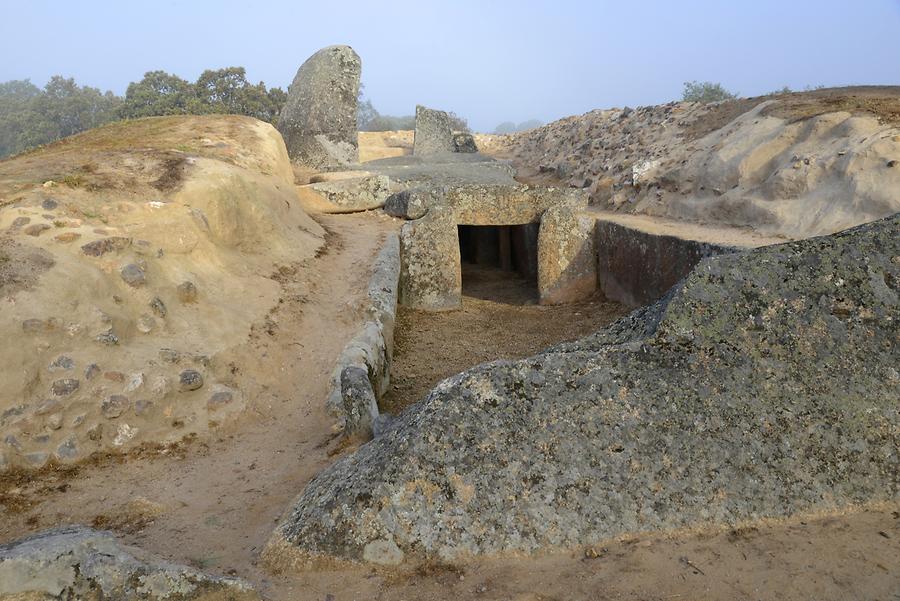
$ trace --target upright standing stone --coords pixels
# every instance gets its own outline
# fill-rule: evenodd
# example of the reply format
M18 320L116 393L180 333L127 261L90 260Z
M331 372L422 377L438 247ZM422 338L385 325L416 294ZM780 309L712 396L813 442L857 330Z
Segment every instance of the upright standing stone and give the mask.
M289 89L287 102L281 112L277 127L283 136L292 161L316 168L324 169L343 166L358 162L357 115L361 67L361 60L354 50L348 46L330 46L315 53L300 67Z
M455 151L450 118L447 112L427 108L417 104L415 126L413 154L417 156L434 156Z

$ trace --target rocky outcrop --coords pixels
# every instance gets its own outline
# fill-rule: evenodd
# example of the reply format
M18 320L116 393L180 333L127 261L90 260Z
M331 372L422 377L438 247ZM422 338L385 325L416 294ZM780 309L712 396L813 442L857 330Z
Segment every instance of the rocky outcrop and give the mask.
M416 109L416 116L413 155L423 157L433 157L455 151L450 118L448 113L418 105Z
M82 527L68 527L49 531L0 547L0 599L12 601L43 600L98 599L121 600L142 599L149 600L258 601L259 597L248 584L235 578L216 578L186 566L173 564L147 557L138 550L121 546L111 534Z
M391 192L389 179L383 175L365 175L361 177L346 178L300 186L297 189L304 206L311 210L327 213L344 213L357 212L381 208Z
M361 71L361 60L350 46L330 46L317 51L300 67L289 89L287 101L280 114L277 127L284 138L291 160L317 169L327 169L358 163L357 118L358 95Z
M527 360L487 363L441 382L423 401L407 410L387 433L318 475L296 501L293 511L278 527L265 554L270 563L287 569L320 559L390 563L431 558L451 561L473 555L526 552L593 543L618 534L702 524L722 524L897 498L900 379L900 214L839 234L705 259L665 298L579 341L561 344Z

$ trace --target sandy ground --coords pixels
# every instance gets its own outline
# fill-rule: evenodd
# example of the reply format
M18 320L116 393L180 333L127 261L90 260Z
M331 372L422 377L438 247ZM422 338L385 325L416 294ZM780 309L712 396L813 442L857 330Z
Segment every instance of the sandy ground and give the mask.
M381 401L385 410L395 413L410 403L420 399L439 381L480 363L500 359L514 359L529 356L555 343L574 339L592 332L626 313L623 306L600 297L568 305L538 306L536 284L528 282L515 273L487 267L464 264L462 309L458 311L435 313L399 307L390 390Z

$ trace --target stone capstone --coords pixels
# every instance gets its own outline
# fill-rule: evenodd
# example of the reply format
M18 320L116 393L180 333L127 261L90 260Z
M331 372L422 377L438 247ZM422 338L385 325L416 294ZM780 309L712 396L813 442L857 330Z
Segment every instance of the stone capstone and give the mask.
M350 46L331 46L319 50L302 64L289 88L287 101L280 114L277 126L283 137L291 160L314 168L325 169L358 163L357 118L358 95L362 61Z
M452 152L455 150L451 126L450 116L446 112L427 108L418 104L416 110L413 155L423 157L433 157Z
M79 526L49 530L0 547L0 599L21 600L38 600L100 599L191 600L255 601L260 598L247 583L236 578L211 576L186 566L169 563L147 555L138 550L120 545L111 534ZM63 458L70 451L62 450Z
M409 560L450 560L475 555L532 552L590 544L621 534L836 510L848 505L897 500L899 393L896 376L900 353L900 214L833 235L703 259L666 297L581 340L560 344L526 360L489 362L441 382L423 401L408 408L384 434L317 475L297 500L291 514L279 525L264 556L270 564L289 566L316 559L370 561L381 555Z

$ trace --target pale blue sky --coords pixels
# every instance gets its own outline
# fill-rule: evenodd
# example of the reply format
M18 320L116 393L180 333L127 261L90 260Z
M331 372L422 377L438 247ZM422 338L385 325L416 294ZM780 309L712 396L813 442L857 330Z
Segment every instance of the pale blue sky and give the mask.
M340 43L351 44L361 56L367 94L383 114L410 114L417 103L457 112L479 130L492 130L500 121L536 118L546 121L603 107L652 104L678 98L685 80L712 80L744 95L757 95L785 85L900 84L900 0L784 0L720 1L703 0L626 2L469 0L427 1L200 1L0 0L0 81L28 78L42 86L53 73L75 77L78 82L123 93L129 81L139 79L147 70L162 69L192 80L204 69L243 65L251 80L287 87L300 64L319 47Z

